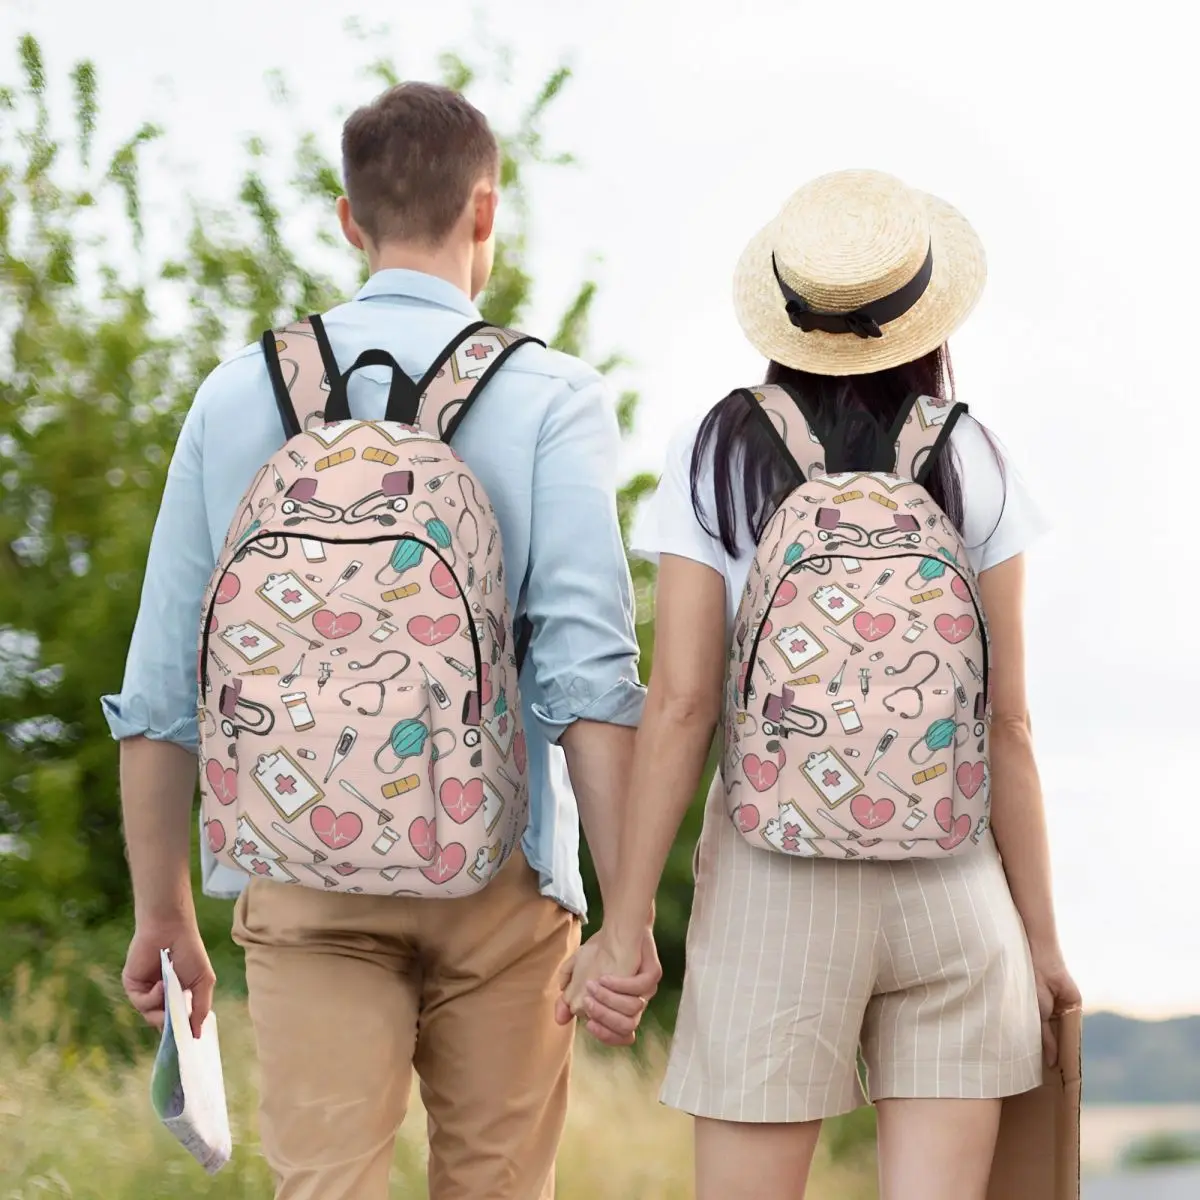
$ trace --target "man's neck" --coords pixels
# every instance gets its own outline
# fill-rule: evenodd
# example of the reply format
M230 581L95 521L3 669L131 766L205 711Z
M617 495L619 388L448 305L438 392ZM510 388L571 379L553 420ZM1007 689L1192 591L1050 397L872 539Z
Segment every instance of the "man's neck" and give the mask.
M440 247L434 250L394 243L382 246L367 259L371 275L386 269L402 269L419 272L445 280L454 286L470 299L471 262L469 249L461 249L454 247Z

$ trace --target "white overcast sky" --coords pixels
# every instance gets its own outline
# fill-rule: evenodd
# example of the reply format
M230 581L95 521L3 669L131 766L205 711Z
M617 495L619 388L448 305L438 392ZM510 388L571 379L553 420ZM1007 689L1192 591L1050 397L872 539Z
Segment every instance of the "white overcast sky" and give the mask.
M565 57L576 77L549 120L552 144L577 152L582 167L535 180L537 307L529 324L546 328L585 269L603 283L593 332L596 351L624 350L644 399L628 466L655 469L670 431L734 387L760 378L761 364L742 339L730 306L730 272L743 245L804 179L850 165L884 168L957 204L980 229L992 268L985 300L954 344L961 396L1000 435L1055 527L1030 558L1029 669L1065 950L1089 1003L1147 1015L1200 1010L1200 768L1196 762L1200 644L1196 536L1186 524L1199 457L1200 247L1196 211L1196 69L1178 8L1164 0L1125 5L1016 0L1002 5L934 0L833 2L616 0L593 6L553 0L510 0L491 8L490 28L515 48L514 89L477 97L497 117ZM210 0L191 6L151 0L0 0L0 78L14 78L14 37L27 29L40 35L57 79L82 55L100 67L104 128L115 136L146 117L164 122L170 137L151 172L153 244L169 249L178 183L215 198L230 194L245 134L312 127L335 156L340 115L376 90L360 69L373 56L393 54L407 76L432 76L438 50L467 44L478 6L466 2ZM283 114L268 102L263 73L278 66L291 79L295 106ZM341 20L355 14L391 30L366 46L341 35Z

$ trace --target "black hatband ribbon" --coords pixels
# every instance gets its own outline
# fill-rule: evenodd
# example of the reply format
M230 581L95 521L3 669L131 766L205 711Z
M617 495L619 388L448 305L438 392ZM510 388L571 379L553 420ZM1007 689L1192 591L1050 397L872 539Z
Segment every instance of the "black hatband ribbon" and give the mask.
M910 310L927 290L933 271L933 254L931 245L926 258L918 273L907 283L892 293L848 313L835 313L816 310L780 276L774 252L772 256L772 266L778 285L786 303L786 310L791 323L804 332L820 331L835 334L852 333L863 339L883 337L882 326L898 318Z

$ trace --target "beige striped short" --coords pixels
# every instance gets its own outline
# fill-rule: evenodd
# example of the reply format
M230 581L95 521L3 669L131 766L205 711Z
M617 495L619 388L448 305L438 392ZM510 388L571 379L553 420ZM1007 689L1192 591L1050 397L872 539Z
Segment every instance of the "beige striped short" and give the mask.
M866 1067L866 1093L872 1101L885 1098L995 1098L1030 1090L1041 1083L1040 1025L1029 948L990 832L971 854L901 863L799 858L759 850L746 843L727 817L719 775L709 795L696 861L696 889L688 935L684 989L662 1097L663 1103L703 1117L743 1122L796 1122L836 1116L864 1102L857 1066L859 1050Z

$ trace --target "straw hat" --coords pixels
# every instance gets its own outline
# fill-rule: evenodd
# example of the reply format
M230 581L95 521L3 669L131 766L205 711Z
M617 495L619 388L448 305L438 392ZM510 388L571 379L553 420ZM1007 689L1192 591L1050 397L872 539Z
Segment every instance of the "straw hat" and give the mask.
M789 199L777 217L754 238L741 257L734 277L734 302L738 320L751 343L767 357L794 368L825 375L859 375L913 361L941 345L971 312L982 291L986 274L985 255L977 235L961 214L939 199L913 190L896 178L879 172L856 170L828 174L805 185Z

